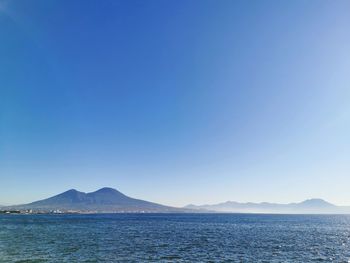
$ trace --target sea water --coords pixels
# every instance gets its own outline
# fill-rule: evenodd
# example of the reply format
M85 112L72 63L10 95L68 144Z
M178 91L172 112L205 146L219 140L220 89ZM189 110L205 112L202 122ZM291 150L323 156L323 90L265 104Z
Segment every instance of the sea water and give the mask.
M102 214L97 215L0 215L0 262L184 262L348 262L350 258L350 216L340 215L267 215L245 214Z

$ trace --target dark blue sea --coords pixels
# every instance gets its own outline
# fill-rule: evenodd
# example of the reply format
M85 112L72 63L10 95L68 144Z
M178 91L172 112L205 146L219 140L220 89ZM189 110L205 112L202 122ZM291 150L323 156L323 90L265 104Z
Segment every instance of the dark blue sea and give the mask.
M104 215L0 215L0 262L183 262L350 262L350 216L336 215L268 215L236 214L108 214Z

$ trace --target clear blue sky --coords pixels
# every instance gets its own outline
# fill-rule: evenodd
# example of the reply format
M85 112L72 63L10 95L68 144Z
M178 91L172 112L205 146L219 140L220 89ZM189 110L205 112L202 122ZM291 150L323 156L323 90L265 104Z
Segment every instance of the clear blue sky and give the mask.
M208 1L204 0L178 1L57 0L0 1L0 203L7 204L27 202L47 197L72 188L84 191L92 191L104 186L114 187L129 195L169 205L184 205L188 203L212 203L229 200L250 201L293 202L312 197L319 197L338 204L350 204L350 1L259 1Z

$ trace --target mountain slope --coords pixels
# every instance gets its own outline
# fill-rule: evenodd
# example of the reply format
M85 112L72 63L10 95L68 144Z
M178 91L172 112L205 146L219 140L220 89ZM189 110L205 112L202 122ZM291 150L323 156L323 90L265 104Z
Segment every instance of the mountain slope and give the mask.
M221 212L253 213L304 213L308 214L329 213L350 213L350 207L343 207L334 205L321 199L309 199L299 203L280 204L264 202L260 203L242 203L230 201L222 203L210 205L189 205L184 208L191 209L195 209L204 211Z
M72 189L65 192L49 198L24 205L12 206L12 208L21 209L28 209L48 211L49 210L56 210L67 211L69 210L85 212L179 212L185 210L166 206L150 202L129 197L114 189L106 187L90 193L85 193Z

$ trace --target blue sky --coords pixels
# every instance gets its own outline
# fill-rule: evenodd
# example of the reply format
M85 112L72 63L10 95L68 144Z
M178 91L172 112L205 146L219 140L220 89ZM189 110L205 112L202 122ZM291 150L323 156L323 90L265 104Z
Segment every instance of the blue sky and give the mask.
M73 188L85 191L92 191L104 186L114 187L129 195L165 204L178 206L190 203L212 203L229 200L246 201L294 202L313 197L319 197L338 204L350 204L350 73L350 1L195 1L139 1L95 0L81 1L59 0L8 1L0 0L0 204L21 203L43 198Z

